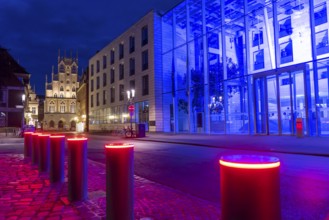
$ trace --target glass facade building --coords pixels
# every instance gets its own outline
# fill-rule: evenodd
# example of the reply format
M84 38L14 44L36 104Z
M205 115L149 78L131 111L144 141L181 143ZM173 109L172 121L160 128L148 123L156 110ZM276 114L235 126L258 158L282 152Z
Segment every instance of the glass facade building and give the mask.
M280 1L258 0L185 0L162 16L162 63L163 132L192 133L247 134L282 135L296 135L296 120L300 118L303 122L303 134L310 136L322 136L329 135L329 84L328 77L329 73L328 8L329 0L284 0Z

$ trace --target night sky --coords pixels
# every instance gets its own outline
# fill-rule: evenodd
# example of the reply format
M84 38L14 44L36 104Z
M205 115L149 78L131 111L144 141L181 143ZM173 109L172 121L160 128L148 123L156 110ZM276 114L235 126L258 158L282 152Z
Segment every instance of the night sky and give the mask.
M57 65L58 49L60 49L62 57L65 49L68 57L72 52L74 56L78 50L79 64L79 75L87 67L89 58L94 55L96 51L101 49L127 29L149 11L153 8L163 13L171 8L183 0L99 0L95 1L65 0L47 1L49 0L0 0L0 46L9 49L10 54L31 74L31 85L36 87L37 94L44 95L45 89L45 74L48 74L48 80L51 79L51 71L53 64L55 67L55 72L57 72Z

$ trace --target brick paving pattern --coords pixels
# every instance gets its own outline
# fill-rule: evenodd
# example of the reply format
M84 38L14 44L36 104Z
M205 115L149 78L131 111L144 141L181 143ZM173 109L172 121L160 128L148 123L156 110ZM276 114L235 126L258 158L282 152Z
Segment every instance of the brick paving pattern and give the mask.
M105 219L106 201L106 190L105 165L88 160L88 200L83 202L76 202L70 203L67 198L67 181L62 184L51 184L47 173L39 173L36 166L32 166L28 160L25 160L21 154L1 154L0 159L0 219L96 219ZM219 219L220 213L220 209L218 204L212 203L150 181L137 176L135 176L135 203L134 207L135 219L159 219L163 220L188 219L212 220Z

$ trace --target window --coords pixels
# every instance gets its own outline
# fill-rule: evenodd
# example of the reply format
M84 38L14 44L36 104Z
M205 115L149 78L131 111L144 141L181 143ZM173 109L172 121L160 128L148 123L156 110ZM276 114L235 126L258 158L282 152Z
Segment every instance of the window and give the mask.
M60 98L63 98L65 96L62 94L60 94Z
M119 67L119 80L125 79L124 78L124 64L120 64Z
M65 72L65 68L63 64L61 64L59 70L59 72L64 73Z
M110 61L111 64L114 64L115 56L115 51L113 50L111 50Z
M146 50L142 52L142 70L144 70L148 69L148 50Z
M320 25L326 23L327 23L327 15L326 2L323 2L319 4L314 7L314 12L315 26Z
M122 59L124 56L124 45L125 44L121 43L119 45L119 59Z
M107 66L107 58L104 54L103 59L103 68L104 70Z
M75 105L76 107L75 102L72 102L70 105L70 113L75 113Z
M130 89L135 89L135 80L130 80L129 85L130 85Z
M51 105L50 107L49 105L49 111L50 113L54 113L55 111L55 106Z
M279 20L279 36L280 38L283 37L287 36L292 34L293 30L291 24L291 18L290 16L286 18L281 20L280 22Z
M135 37L134 36L130 36L129 41L129 52L131 53L135 51Z
M90 67L91 72L91 76L95 75L94 74L94 65L92 63Z
M94 91L94 80L92 78L91 82L91 86L90 89L91 87L91 92Z
M72 98L76 98L75 94L72 94Z
M32 114L36 114L36 107L32 107Z
M328 34L328 30L323 30L325 31L321 31L317 33L316 34L316 47L317 55L326 54L324 53L329 53L329 49Z
M292 40L288 40L290 41L280 44L281 61L281 65L282 64L290 62L294 61L293 60L293 53Z
M72 87L72 92L75 92L76 90L76 88L74 87Z
M111 84L114 83L115 79L115 70L116 69L112 68L110 74L110 78Z
M261 30L258 31L260 32L253 32L253 47L258 46L262 44L263 44L263 31Z
M0 103L4 103L5 101L5 91L0 89Z
M124 90L124 85L120 84L122 85L119 85L119 100L122 101L124 100L125 91Z
M263 69L264 67L264 50L262 49L258 51L255 51L254 54L254 70L256 70Z
M107 83L107 77L106 73L103 73L103 86L105 87Z
M96 106L99 106L100 102L99 104L99 93L97 93L96 96Z
M142 77L142 95L148 95L149 93L148 77L148 76L149 75L146 75Z
M60 112L63 113L65 112L65 102L61 102L60 105Z
M142 29L142 34L141 32L142 38L141 37L142 40L141 45L143 46L147 44L148 44L148 27L146 26L145 25Z
M66 84L69 84L71 82L68 80L67 79Z
M115 89L113 88L111 88L110 92L111 92L110 96L111 94L111 103L115 102Z
M130 76L135 74L135 59L134 58L130 58L129 63L129 74Z
M60 88L60 91L64 91L64 89L62 85Z
M57 98L57 93L56 94L55 92L54 97Z
M99 89L100 87L100 78L101 77L97 76L96 81L96 89Z
M106 90L103 90L103 105L107 104L106 103L107 90L106 92Z
M94 106L94 102L93 99L94 101L93 96L92 94L91 96L90 103L92 108Z
M77 69L76 66L72 66L72 68L71 72L73 73L77 73Z
M97 74L100 70L100 62L101 61L97 60L96 65L96 72Z

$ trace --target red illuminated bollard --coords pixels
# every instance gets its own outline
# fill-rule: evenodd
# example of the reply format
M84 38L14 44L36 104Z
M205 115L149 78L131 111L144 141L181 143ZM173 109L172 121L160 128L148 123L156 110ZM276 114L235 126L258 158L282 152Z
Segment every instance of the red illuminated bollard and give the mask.
M33 132L24 132L24 158L28 158L31 157L32 149L32 136Z
M53 183L58 182L63 183L64 181L64 166L65 146L65 136L50 136L50 174L49 172L50 177L50 181Z
M107 219L114 220L134 220L133 203L133 176L134 172L133 168L134 152L134 145L130 144L114 143L114 144L105 145L106 161L106 213Z
M279 171L280 162L278 158L269 156L247 155L232 155L230 156L223 156L220 160L220 181L221 203L222 209L221 211L223 220L233 220L237 219L252 220L277 220L281 219L280 202Z
M39 159L39 140L38 135L39 137L40 133L33 133L32 136L32 154L31 161L32 165L38 165Z
M87 138L73 138L68 140L68 199L71 201L82 201L87 199Z
M39 140L39 171L42 172L47 172L49 171L50 155L50 135L48 134L41 134L38 136Z

